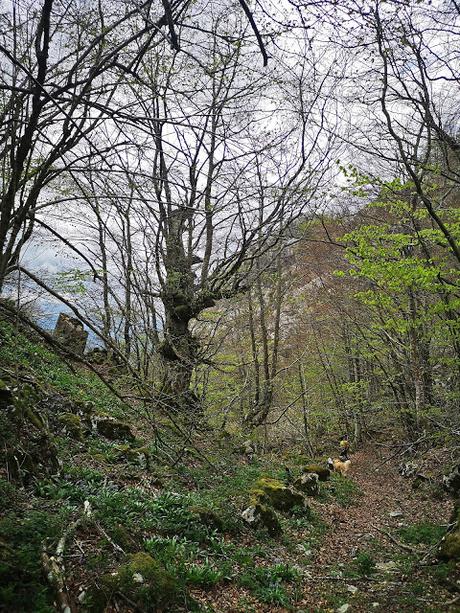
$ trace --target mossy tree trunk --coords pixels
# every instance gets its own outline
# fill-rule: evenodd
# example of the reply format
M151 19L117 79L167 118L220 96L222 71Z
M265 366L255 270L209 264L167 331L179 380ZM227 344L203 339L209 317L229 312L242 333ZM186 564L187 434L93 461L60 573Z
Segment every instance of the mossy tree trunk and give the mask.
M168 231L164 261L166 272L165 280L161 294L165 315L164 339L158 348L163 368L161 389L163 402L168 406L184 409L196 409L198 400L190 388L193 372L199 360L199 344L190 329L190 322L203 310L214 305L215 301L213 295L197 288L192 268L194 256L189 256L184 247L182 236L186 230L189 222L187 209L179 209L170 213L168 221Z

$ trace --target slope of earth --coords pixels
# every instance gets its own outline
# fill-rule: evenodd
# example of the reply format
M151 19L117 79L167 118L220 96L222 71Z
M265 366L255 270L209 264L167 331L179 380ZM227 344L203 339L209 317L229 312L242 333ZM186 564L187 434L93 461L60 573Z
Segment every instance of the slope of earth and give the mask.
M350 479L335 475L321 486L321 493L290 513L279 513L282 535L270 536L264 528L252 529L240 518L262 476L291 484L310 460L298 448L262 455L249 462L242 449L242 439L204 428L197 428L186 439L166 420L120 401L89 369L64 361L36 338L0 320L0 610L10 613L48 613L68 607L72 613L207 611L216 613L374 611L455 611L455 569L444 563L432 564L437 543L446 529L451 505L447 498L435 499L429 484L416 491L397 474L396 461L385 463L372 448L354 454ZM130 389L128 377L109 364L103 374Z

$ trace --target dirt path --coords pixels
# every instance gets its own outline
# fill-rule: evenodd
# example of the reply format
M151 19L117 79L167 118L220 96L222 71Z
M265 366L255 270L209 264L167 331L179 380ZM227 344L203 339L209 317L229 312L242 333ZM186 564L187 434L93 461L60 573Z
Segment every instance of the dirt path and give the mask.
M372 538L386 539L378 529L392 533L402 525L420 522L436 522L448 521L451 505L448 501L441 502L412 489L412 481L401 477L397 471L397 467L389 463L385 464L383 459L377 458L368 451L360 451L353 456L350 476L358 485L362 493L360 500L355 505L343 510L333 506L330 510L330 521L331 527L319 552L317 561L324 565L337 564L338 560L344 563L348 562L363 543ZM389 546L393 544L387 536L386 541Z
M435 500L429 492L414 491L411 480L402 478L398 473L396 463L386 463L371 450L357 452L352 458L352 469L349 476L358 484L362 496L353 506L343 509L333 505L323 505L317 510L330 527L312 565L312 577L302 604L307 611L330 610L331 594L336 594L337 609L344 604L349 604L349 613L357 611L447 611L445 603L453 597L448 593L441 595L438 588L433 587L434 594L422 571L418 579L420 583L417 589L421 594L412 594L414 581L417 577L417 570L404 573L402 559L412 556L408 550L392 541L388 533L399 542L398 529L418 522L447 523L451 510L451 502ZM361 552L371 552L372 560L379 565L387 564L388 570L374 574L368 579L347 576L356 563L353 559ZM343 578L333 579L336 574L343 574Z

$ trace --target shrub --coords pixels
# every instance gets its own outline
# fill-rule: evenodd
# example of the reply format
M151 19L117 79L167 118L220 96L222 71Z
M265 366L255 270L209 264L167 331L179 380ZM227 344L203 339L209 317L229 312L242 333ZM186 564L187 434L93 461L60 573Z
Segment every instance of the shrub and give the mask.
M371 576L375 572L375 568L376 564L373 556L371 553L364 551L358 553L354 561L354 565L359 575L366 577Z

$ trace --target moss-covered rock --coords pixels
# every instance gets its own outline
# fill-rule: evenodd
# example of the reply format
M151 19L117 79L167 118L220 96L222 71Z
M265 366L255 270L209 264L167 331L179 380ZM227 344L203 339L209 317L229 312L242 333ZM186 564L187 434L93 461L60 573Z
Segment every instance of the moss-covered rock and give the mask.
M458 529L447 535L441 545L439 556L441 559L448 560L453 560L460 561L460 529Z
M110 440L134 440L134 435L129 425L123 422L110 418L102 418L100 417L95 420L95 428L98 433Z
M140 467L148 470L150 467L150 450L145 446L133 447L130 443L115 444L112 449L113 453L110 461L117 463L126 462L140 466Z
M57 418L59 422L69 436L77 440L81 441L83 440L84 430L81 418L79 416L72 413L64 413Z
M294 481L294 488L300 491L308 496L317 496L319 493L319 477L317 473L304 473Z
M200 523L212 529L222 532L224 527L222 519L212 510L208 508L196 505L189 508L190 512L199 519Z
M444 537L439 550L439 558L443 560L449 560L460 561L460 501L457 501L451 521L455 524L452 531Z
M254 528L258 528L262 527L266 528L269 534L273 536L281 535L282 531L281 525L278 517L275 511L267 505L259 503L252 505L243 511L241 515L242 519L250 526Z
M284 485L282 481L266 477L262 477L257 481L255 489L252 492L252 497L251 502L254 507L258 504L269 505L280 511L289 511L298 506L304 506L304 497L298 492Z
M180 590L176 579L162 567L160 563L145 552L138 552L130 556L128 562L120 566L116 572L101 577L98 587L90 590L86 609L92 613L98 613L106 610L107 606L116 594L121 594L130 600L138 607L145 611L156 612L172 605L177 601L180 594Z
M308 464L301 469L304 474L314 473L318 475L319 481L326 481L330 479L331 472L329 469L317 464Z

